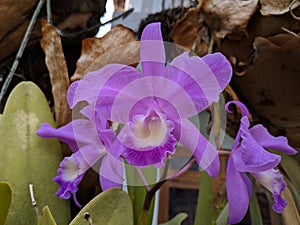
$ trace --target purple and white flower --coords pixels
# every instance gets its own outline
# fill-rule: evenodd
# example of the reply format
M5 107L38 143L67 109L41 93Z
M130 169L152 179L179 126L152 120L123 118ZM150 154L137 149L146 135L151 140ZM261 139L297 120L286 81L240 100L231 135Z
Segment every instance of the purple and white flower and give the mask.
M89 73L81 80L72 84L68 96L72 108L79 102L84 101L93 107L95 118L101 118L125 125L112 145L112 154L116 157L123 156L128 163L134 166L162 165L167 156L174 153L178 141L191 151L198 164L212 176L217 176L219 169L218 151L202 136L197 128L188 119L197 114L208 107L212 102L217 101L219 96L231 79L232 69L227 59L221 53L209 54L202 58L184 53L175 58L171 63L166 64L165 50L159 23L152 23L145 27L141 38L140 45L141 64L142 72L135 68L126 65L114 64L108 65L97 71Z
M122 177L123 173L122 162L111 156L108 150L115 137L115 135L113 131L109 129L107 122L102 120L96 129L95 123L87 118L84 119L77 119L64 126L57 129L46 123L43 123L37 133L37 135L46 138L57 138L68 145L73 152L72 155L63 159L58 170L58 175L53 180L60 185L58 192L56 193L60 198L67 199L73 195L76 202L77 201L75 194L78 190L78 186L82 180L87 170L93 167L97 161L102 160L99 172L100 176L99 177L102 189L105 190L112 187L121 187L123 181ZM84 115L91 118L88 114L88 110L85 110Z
M281 214L286 205L285 200L281 198L281 193L286 186L282 176L279 171L274 169L280 162L281 157L266 150L267 149L278 150L289 155L298 153L290 145L289 147L287 138L282 136L278 137L274 137L268 132L266 128L259 124L249 128L250 124L248 117L249 113L245 105L236 101L226 103L226 110L230 112L228 108L230 104L234 104L238 105L242 112L242 116L239 130L232 148L228 161L226 175L226 186L229 205L229 223L232 224L237 223L242 220L247 212L250 198L252 194L252 183L246 173L250 173L255 179L272 192L274 200L273 210Z
M37 134L42 137L49 138L58 138L72 149L73 154L62 161L58 170L58 174L54 179L60 186L57 195L65 199L76 193L78 185L82 180L87 170L92 167L97 161L102 160L99 172L101 185L103 190L113 187L122 185L123 179L121 156L131 165L141 167L152 165L161 167L168 155L174 153L178 142L186 146L192 153L197 163L213 177L217 176L219 169L218 151L213 147L190 121L189 118L197 114L208 107L213 102L218 101L219 96L231 79L232 69L227 59L220 53L210 54L202 58L195 56L190 57L187 52L180 55L167 65L166 61L165 50L159 23L150 24L144 29L140 43L141 66L142 72L130 66L118 64L107 65L97 71L87 74L82 80L72 83L68 91L68 103L72 109L80 102L84 102L84 107L80 109L81 117L58 129L54 129L48 124L42 124ZM108 121L124 125L118 136L108 125Z

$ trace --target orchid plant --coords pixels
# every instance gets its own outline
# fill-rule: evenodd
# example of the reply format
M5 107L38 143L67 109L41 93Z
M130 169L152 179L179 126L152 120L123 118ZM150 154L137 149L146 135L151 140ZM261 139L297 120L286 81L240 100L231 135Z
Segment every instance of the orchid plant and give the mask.
M99 176L99 182L103 191L113 188L126 189L126 165L133 167L141 177L147 193L146 198L138 201L145 201L143 209L135 222L140 225L147 224L147 218L154 192L160 188L166 180L171 179L185 172L194 162L213 179L218 175L220 168L219 154L224 154L205 138L189 118L196 116L218 100L231 78L233 68L225 56L220 53L208 54L202 58L185 52L176 57L170 62L166 59L165 50L159 23L152 23L145 27L140 42L140 67L135 68L131 66L119 64L109 64L96 71L89 73L82 79L72 83L68 90L68 103L73 112L73 121L57 129L48 123L42 123L36 134L43 138L56 138L67 144L72 151L72 155L64 157L53 180L60 186L56 194L59 198L66 199L73 198L78 207L82 207L76 196L79 186L88 170L100 162L98 170ZM245 105L237 101L231 101L226 104L226 110L230 113L229 105L236 104L242 112L239 129L231 149L225 153L228 157L226 176L226 186L229 208L229 218L228 223L233 224L240 222L246 214L249 206L249 200L253 193L253 179L257 180L271 192L274 200L273 210L278 213L282 213L287 204L281 195L286 186L283 176L277 168L282 157L270 150L277 150L289 155L297 154L296 150L291 147L284 136L274 137L261 125L257 125L250 128L249 113ZM182 145L190 151L193 159L176 173L169 176L165 174L157 178L156 182L149 184L142 170L148 166L157 170L167 167L167 161L176 153L178 145Z
M58 129L53 128L47 124L43 124L37 133L41 137L51 138L55 137L69 145L73 152L71 156L66 158L61 162L58 174L53 180L60 185L57 195L67 200L72 195L77 203L76 196L77 187L87 170L95 164L98 160L103 159L99 171L101 188L106 190L112 187L122 187L124 176L122 163L125 162L137 168L143 168L151 165L157 168L164 166L166 159L176 151L176 145L180 143L189 149L200 168L204 170L212 177L217 177L220 165L217 149L209 142L203 136L188 118L196 115L210 106L212 102L217 102L219 96L230 81L232 72L230 63L221 53L209 54L201 58L197 56L191 56L186 52L176 57L173 61L166 65L165 51L160 28L160 23L152 23L145 27L140 41L141 71L130 66L116 64L108 65L97 71L88 74L81 80L73 83L69 88L68 97L70 108L74 108L79 102L84 101L88 104L80 112L86 118L74 120L65 126ZM236 223L242 220L246 213L249 203L249 197L252 193L252 184L246 173L248 172L272 192L275 199L273 209L277 212L282 212L287 203L279 196L286 185L279 171L274 169L280 162L280 156L269 152L263 148L277 149L287 154L296 154L295 150L288 145L286 138L280 137L276 138L270 135L262 125L258 125L249 129L248 110L242 103L232 102L241 107L242 113L241 125L228 160L226 184L229 204L229 223ZM111 123L124 124L118 135L110 127Z

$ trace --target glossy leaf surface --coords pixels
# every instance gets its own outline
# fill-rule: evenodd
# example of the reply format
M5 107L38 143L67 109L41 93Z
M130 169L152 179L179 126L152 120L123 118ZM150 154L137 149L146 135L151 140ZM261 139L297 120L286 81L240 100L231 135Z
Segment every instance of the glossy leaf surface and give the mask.
M5 182L0 182L0 218L0 224L4 224L5 221L7 217L9 209L11 205L12 197L12 191L10 186L9 183Z
M93 225L133 225L133 214L132 205L128 194L121 190L122 189L112 188L98 195L87 204L78 214L69 225L87 225L88 223L84 217L85 213L89 213L91 220Z
M31 82L22 82L16 86L8 98L3 115L0 115L0 157L1 161L0 166L0 178L9 182L12 188L12 197L13 201L7 219L6 224L16 224L20 225L37 224L37 219L36 215L29 192L29 184L34 184L34 195L38 206L50 205L53 215L59 224L67 224L70 219L70 209L67 201L61 200L55 196L58 186L51 180L55 175L62 157L59 141L55 139L45 139L38 137L35 133L42 122L47 122L54 125L53 116L50 111L47 101L40 89L36 85Z
M42 211L40 216L38 220L38 225L56 225L56 223L54 219L48 206L45 206Z

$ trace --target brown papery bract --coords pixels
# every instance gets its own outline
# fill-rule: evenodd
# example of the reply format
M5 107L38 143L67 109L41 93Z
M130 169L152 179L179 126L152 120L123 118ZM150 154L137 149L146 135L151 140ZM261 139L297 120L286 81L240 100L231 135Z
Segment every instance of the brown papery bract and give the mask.
M246 28L251 17L256 10L258 5L258 0L250 0L246 1L240 0L207 0L202 3L201 10L204 14L206 22L212 31L214 37L219 38L224 38L225 36L230 34L232 38L237 39L241 38Z
M292 4L293 0L260 0L261 7L260 11L262 15L280 15L285 13L289 11L289 8L293 9L299 6L300 5L300 1L294 1L296 2Z
M45 60L49 73L50 79L52 86L52 92L54 100L55 110L55 117L56 123L58 127L63 126L71 120L71 111L68 105L67 100L67 90L69 86L69 81L67 67L65 59L62 48L61 40L59 35L54 27L47 22L48 21L43 20L42 25L42 32L43 36L41 41L41 45L44 51L46 56Z
M199 17L199 10L192 8L193 9L189 9L187 13L181 18L177 21L170 35L175 44L177 44L191 50L194 42L198 36L198 32L201 26L201 24L198 17Z
M89 72L97 70L106 65L112 63L119 63L128 65L135 64L139 61L139 46L138 42L135 42L134 33L132 30L121 25L117 25L116 27L112 28L112 30L102 38L87 38L82 41L82 49L81 56L77 62L77 68L74 75L71 77L71 81L73 81L81 79Z

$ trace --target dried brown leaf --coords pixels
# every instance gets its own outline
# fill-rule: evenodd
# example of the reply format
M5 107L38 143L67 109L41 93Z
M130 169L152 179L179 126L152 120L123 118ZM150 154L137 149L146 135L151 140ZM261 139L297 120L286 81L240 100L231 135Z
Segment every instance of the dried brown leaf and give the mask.
M117 48L111 49L99 56L97 58L94 62L90 64L90 66L86 69L85 73L91 72L97 70L105 65L115 63L127 65L137 65L139 61L139 43L138 41L134 41L127 44L118 46ZM74 78L76 78L75 75Z
M282 192L282 196L287 202L288 203L286 208L284 209L282 217L283 217L283 224L286 225L300 225L300 218L297 207L296 205L292 194L288 187Z
M260 12L261 12L262 15L280 15L285 13L289 11L289 6L292 4L291 10L299 6L300 5L300 1L297 1L293 4L292 5L293 0L260 0L261 8Z
M57 28L61 29L59 30L70 29L74 29L78 27L79 27L83 30L87 28L87 24L88 20L92 17L92 13L91 12L87 12L85 13L74 13L69 16L62 22L57 25Z
M39 0L33 0L17 1L17 2L9 0L1 0L0 3L0 50L1 48L0 55L0 61L4 60L7 57L16 51L19 47L25 32L27 28L29 23L29 19L31 16ZM33 38L33 36L30 37Z
M250 0L246 1L242 0L205 0L202 5L202 10L205 15L205 19L208 25L213 31L213 35L217 38L223 38L227 35L230 34L232 38L236 38L236 39L240 38L239 36L244 33L247 26L249 20L257 8L258 0Z
M118 63L127 64L133 62L138 62L138 53L139 49L135 47L139 44L135 43L130 43L135 41L134 34L132 30L121 25L118 25L111 30L108 34L101 38L90 38L82 40L82 49L81 56L77 62L77 68L74 75L71 77L71 81L77 80L83 78L86 73L99 69L103 66L109 63ZM109 51L109 54L105 54L105 53Z
M191 50L194 42L198 36L198 30L200 29L201 25L201 24L198 18L199 14L199 10L193 8L188 11L182 18L178 20L170 34L170 36L175 44L177 44Z
M67 90L69 86L69 81L67 67L61 44L61 40L59 35L54 27L50 25L47 21L43 20L42 23L42 32L43 36L41 41L41 45L45 53L46 57L45 59L49 74L52 86L52 92L54 100L55 110L55 115L56 123L58 127L64 125L71 120L71 111L68 105L67 100Z

